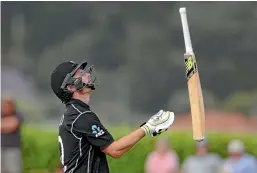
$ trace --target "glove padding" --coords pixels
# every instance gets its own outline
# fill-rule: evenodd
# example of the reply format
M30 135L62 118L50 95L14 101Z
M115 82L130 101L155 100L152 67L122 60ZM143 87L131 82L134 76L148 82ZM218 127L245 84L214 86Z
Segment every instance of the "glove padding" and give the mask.
M168 111L166 112L162 110L160 110L157 114L153 115L148 121L148 122L143 123L140 127L145 131L146 136L155 136L160 135L163 131L167 131L168 128L173 124L175 117L174 113Z

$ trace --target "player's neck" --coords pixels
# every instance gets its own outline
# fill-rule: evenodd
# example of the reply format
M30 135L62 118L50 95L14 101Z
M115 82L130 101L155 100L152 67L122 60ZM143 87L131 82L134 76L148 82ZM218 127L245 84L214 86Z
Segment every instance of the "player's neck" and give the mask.
M90 99L90 94L87 94L82 96L80 95L73 95L73 99L77 99L80 100L85 103L89 105Z

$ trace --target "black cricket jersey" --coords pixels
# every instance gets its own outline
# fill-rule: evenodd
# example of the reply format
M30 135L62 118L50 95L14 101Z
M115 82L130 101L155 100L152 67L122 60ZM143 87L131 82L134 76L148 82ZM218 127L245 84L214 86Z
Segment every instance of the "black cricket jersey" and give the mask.
M107 130L101 123L99 119L95 113L91 111L89 106L80 100L72 99L66 105L66 109L61 119L59 127L59 137L58 135L59 145L60 159L62 163L63 167L64 173L109 173L109 170L106 155L101 150L105 148L111 144L114 140L111 134Z

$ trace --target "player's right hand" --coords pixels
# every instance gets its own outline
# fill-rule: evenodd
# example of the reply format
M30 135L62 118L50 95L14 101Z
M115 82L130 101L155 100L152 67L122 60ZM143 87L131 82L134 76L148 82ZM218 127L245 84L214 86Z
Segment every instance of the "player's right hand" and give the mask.
M174 113L172 112L160 110L157 114L153 115L147 122L141 125L141 127L145 132L146 136L156 136L160 134L164 131L165 131L173 124L175 117Z

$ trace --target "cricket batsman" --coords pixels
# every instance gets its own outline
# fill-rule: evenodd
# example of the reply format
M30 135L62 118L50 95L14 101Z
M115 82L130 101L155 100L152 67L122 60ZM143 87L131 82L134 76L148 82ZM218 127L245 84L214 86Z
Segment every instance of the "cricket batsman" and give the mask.
M109 169L106 154L113 158L118 158L127 152L141 140L144 136L156 136L167 130L172 124L174 120L174 113L172 112L161 110L144 123L136 130L118 140L115 141L112 136L101 122L96 114L91 109L89 105L92 91L99 85L99 79L95 69L93 66L88 66L87 62L77 63L71 61L59 64L51 74L51 87L56 96L62 101L66 108L60 120L58 137L60 157L64 173L109 173Z

